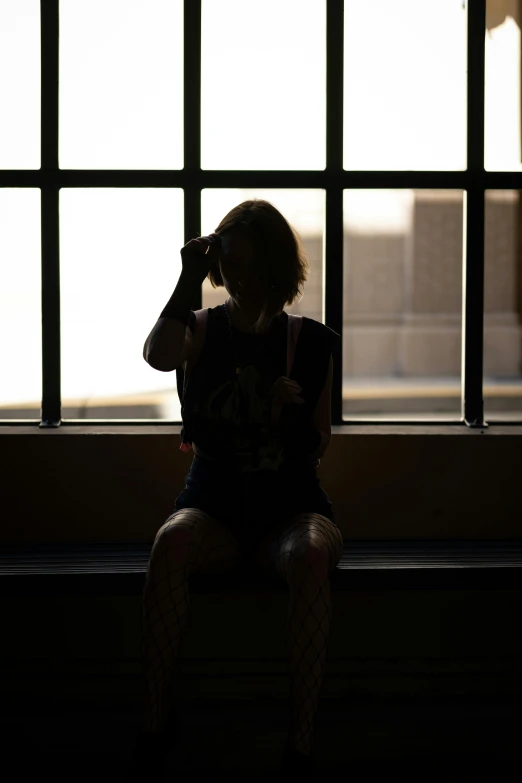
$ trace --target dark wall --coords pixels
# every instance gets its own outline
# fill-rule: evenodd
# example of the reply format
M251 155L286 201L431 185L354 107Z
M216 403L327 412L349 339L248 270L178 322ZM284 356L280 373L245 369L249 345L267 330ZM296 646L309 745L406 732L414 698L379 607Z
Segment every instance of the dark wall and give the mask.
M522 475L522 425L470 429L463 425L397 425L351 426L332 429L332 440L318 470L322 486L332 499L339 525L345 538L522 538L522 516L520 483ZM151 541L173 509L176 496L181 492L193 454L180 452L179 426L139 425L64 426L56 429L9 425L0 427L0 465L2 484L1 542L8 543L42 543L53 541Z
M319 470L323 485L332 498L344 538L519 538L522 534L520 496L522 426L491 427L483 432L462 427L383 425L336 428ZM521 590L482 590L353 590L333 593L333 620L322 698L382 698L435 698L440 696L514 699L522 696ZM44 430L33 427L1 427L2 542L151 540L171 511L192 457L179 451L179 427L110 425L90 428L83 425ZM137 704L144 696L141 656L142 591L127 595L13 594L6 586L0 600L4 636L0 656L0 695L5 703L64 701ZM171 699L204 698L288 697L286 630L287 592L246 593L239 591L191 594L191 620L173 680Z

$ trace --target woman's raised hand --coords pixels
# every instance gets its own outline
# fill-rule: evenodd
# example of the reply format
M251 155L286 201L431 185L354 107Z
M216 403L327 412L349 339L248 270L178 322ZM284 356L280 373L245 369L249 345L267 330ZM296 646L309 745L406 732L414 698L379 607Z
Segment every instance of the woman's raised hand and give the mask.
M302 387L294 381L285 376L282 376L276 380L270 391L270 395L274 405L282 407L284 404L291 403L305 404L303 398L298 396L302 389Z
M213 265L215 265L219 257L221 246L220 236L214 233L212 234L191 239L180 251L182 260L182 270L194 275L202 283Z

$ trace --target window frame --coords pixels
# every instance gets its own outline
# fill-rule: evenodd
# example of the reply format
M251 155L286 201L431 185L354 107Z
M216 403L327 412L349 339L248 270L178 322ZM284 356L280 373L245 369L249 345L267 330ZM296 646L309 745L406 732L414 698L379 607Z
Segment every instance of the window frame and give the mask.
M183 15L184 39L184 168L180 170L79 170L58 168L59 0L40 0L41 44L41 168L37 170L0 170L0 187L25 187L41 189L42 357L42 393L41 420L0 420L0 425L35 424L44 428L62 426L61 409L59 248L59 192L61 187L131 188L150 187L182 188L184 193L184 242L201 233L201 191L205 188L324 188L326 201L323 307L325 323L341 336L333 351L333 371L331 416L332 426L406 424L454 425L475 428L488 426L484 419L483 388L484 290L484 215L486 190L522 189L522 172L492 172L484 170L484 132L486 0L466 0L467 30L467 168L463 171L352 171L343 169L343 98L344 0L326 0L327 27L326 48L326 168L322 171L248 171L202 170L200 156L201 122L201 0L184 0ZM343 289L343 190L356 188L369 189L458 189L464 192L463 306L461 419L373 419L342 420ZM155 419L84 419L64 421L65 425L94 425L101 424L169 425L182 423ZM522 421L504 421L500 417L489 422L518 426ZM193 310L202 308L202 290L193 302Z

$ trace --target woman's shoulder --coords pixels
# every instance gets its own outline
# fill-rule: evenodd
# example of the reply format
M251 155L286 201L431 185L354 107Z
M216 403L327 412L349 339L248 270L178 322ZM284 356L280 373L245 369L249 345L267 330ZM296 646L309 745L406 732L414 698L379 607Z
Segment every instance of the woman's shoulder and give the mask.
M340 335L329 327L317 320L303 315L303 323L302 330L303 336L315 342L319 342L320 346L326 350L331 351L337 343L340 337Z
M335 346L339 339L340 335L322 322L308 316L301 316L302 320L302 333L306 340L320 341L320 345L327 349L331 350ZM210 308L203 308L197 311L189 310L189 318L188 325L193 335L196 328L196 319L206 321L213 320L221 315L222 311L222 305L218 305ZM281 319L294 315L283 310L280 315Z

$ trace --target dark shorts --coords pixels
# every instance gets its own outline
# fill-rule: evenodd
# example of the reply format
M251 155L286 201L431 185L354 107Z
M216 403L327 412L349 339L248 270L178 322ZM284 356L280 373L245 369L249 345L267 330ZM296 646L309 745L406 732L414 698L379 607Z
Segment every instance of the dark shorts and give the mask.
M314 468L292 466L278 471L261 471L245 474L240 474L219 462L206 460L194 455L189 472L185 478L185 487L175 501L175 511L187 507L198 508L218 519L234 533L240 544L243 554L248 561L252 558L258 545L268 532L286 518L300 512L314 512L325 516L335 524L333 507L328 495L321 487L319 479Z

